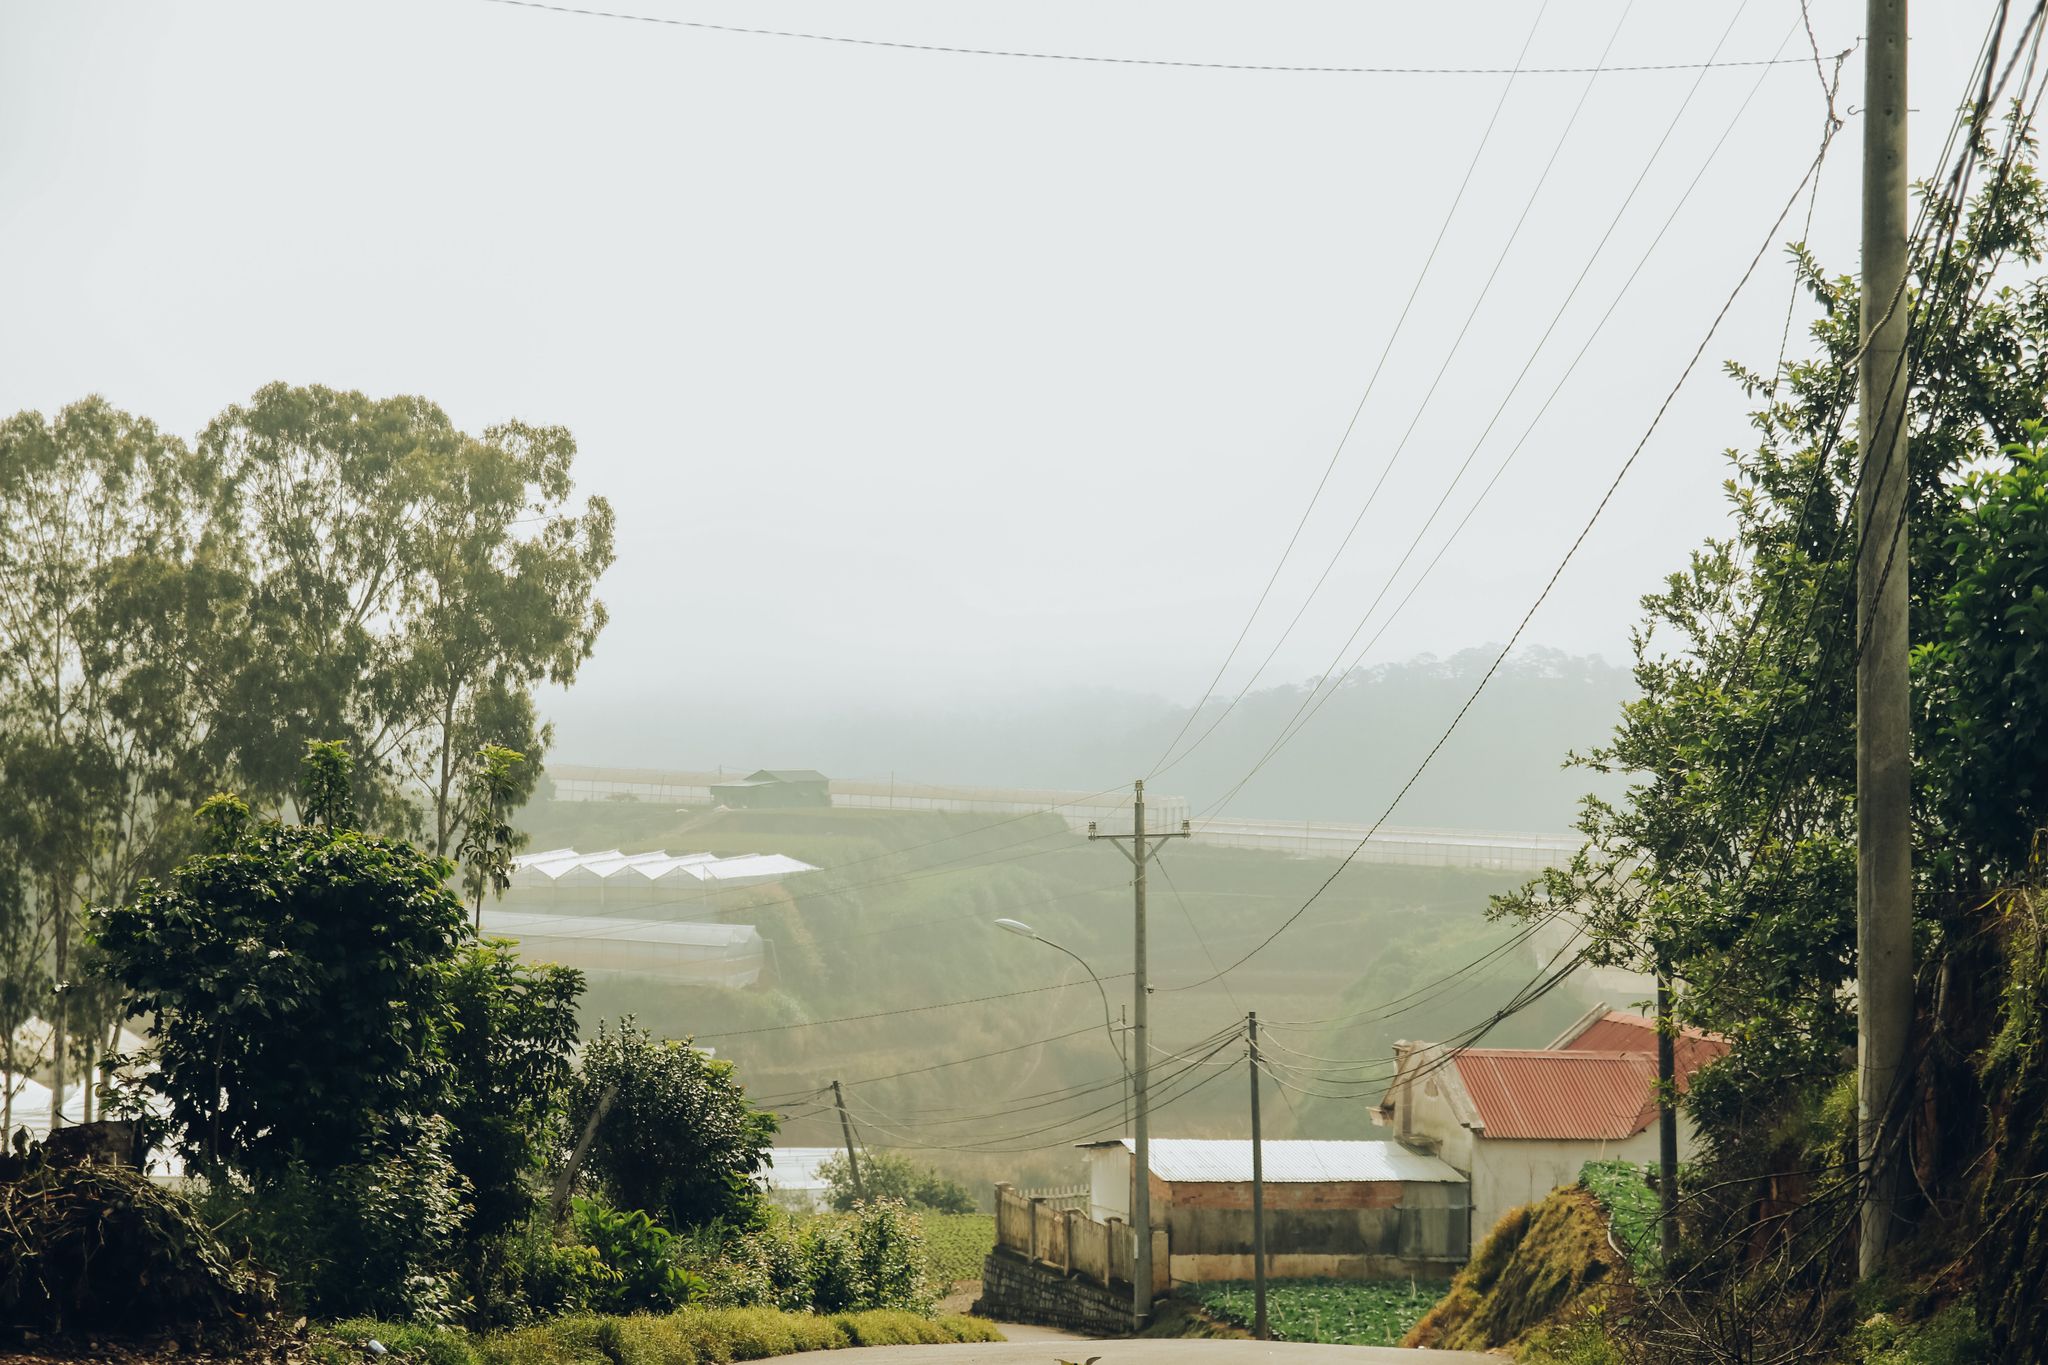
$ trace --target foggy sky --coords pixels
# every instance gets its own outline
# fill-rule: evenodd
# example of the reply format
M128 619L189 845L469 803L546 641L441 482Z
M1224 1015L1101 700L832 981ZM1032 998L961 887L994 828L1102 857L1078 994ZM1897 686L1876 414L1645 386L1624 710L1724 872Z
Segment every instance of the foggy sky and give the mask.
M581 484L619 507L619 560L602 587L613 619L573 696L549 701L571 758L579 718L628 706L833 707L1093 687L1195 700L1244 619L1358 400L1507 78L1255 73L949 55L671 28L455 0L335 4L0 0L0 410L53 409L92 390L184 434L271 379L428 395L470 429L514 416L575 431ZM1490 497L1367 663L1505 639L1635 442L1813 156L1823 116L1819 78L1811 64L1712 71L1408 574L1413 576L1531 420L1744 100L1755 95L1674 225ZM1243 682L1308 589L1418 409L1414 433L1353 546L1266 676L1275 683L1321 674L1493 413L1696 77L1680 71L1602 75L1434 399L1420 406L1588 78L1522 75L1371 403L1226 689ZM920 42L1217 62L1511 66L1536 9L1520 4L616 3L649 14ZM1748 434L1723 358L1771 363L1790 278L1776 244L1527 640L1621 660L1638 597L1724 521L1722 451ZM1807 55L1795 0L1634 5L1609 63L1699 61L1734 19L1724 59ZM1919 5L1914 58L1916 176L1925 171L1974 52L1986 5ZM1825 171L1813 240L1831 270L1853 272L1859 122L1852 117ZM1528 50L1531 65L1591 64L1624 10L1615 0L1550 4ZM1856 40L1861 3L1815 0L1823 52ZM1840 104L1860 105L1861 59L1849 61Z

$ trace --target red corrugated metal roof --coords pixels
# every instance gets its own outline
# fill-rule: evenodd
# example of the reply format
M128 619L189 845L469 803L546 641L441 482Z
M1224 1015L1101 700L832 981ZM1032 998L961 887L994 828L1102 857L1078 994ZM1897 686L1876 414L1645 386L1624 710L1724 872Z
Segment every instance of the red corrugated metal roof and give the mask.
M1610 1011L1585 1027L1581 1032L1557 1045L1558 1050L1577 1052L1615 1052L1644 1053L1654 1057L1656 1048L1655 1021L1649 1017L1622 1011ZM1726 1054L1731 1048L1724 1038L1686 1027L1674 1041L1674 1068L1680 1092L1688 1091L1690 1075L1699 1067Z
M1477 1110L1487 1139L1620 1140L1641 1132L1656 1120L1655 1057L1644 1053L1502 1049L1467 1049L1453 1057L1458 1076Z

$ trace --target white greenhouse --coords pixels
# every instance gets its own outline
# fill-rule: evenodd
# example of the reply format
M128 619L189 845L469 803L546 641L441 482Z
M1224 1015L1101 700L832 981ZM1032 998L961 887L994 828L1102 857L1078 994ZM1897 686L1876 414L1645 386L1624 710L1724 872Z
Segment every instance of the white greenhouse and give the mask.
M585 853L569 847L518 856L503 902L506 909L523 913L578 915L683 915L693 905L712 912L711 893L723 889L765 884L817 870L812 865L780 854L746 854L722 858L712 853L669 854L663 850L628 855L616 849Z
M579 914L535 914L486 907L481 918L484 936L517 940L526 957L592 972L621 972L658 976L672 981L737 988L753 985L760 977L766 958L766 943L753 925L693 923Z

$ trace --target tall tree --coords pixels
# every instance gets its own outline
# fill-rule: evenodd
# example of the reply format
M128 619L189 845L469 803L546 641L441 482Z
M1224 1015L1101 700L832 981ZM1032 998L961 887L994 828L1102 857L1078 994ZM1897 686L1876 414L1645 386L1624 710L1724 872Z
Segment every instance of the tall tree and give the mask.
M216 485L182 442L94 397L69 406L52 421L22 411L0 426L0 611L0 771L10 795L27 896L50 931L55 1074L60 1095L69 1077L71 1018L67 1002L74 920L86 900L124 897L142 875L168 864L184 833L177 809L193 775L195 721L179 660L191 642L164 640L166 600L185 596L187 572L205 544L204 526Z
M283 805L305 740L318 736L346 737L359 760L357 788L371 827L424 833L434 852L447 855L460 837L459 778L464 756L489 743L529 754L529 784L548 737L532 712L532 686L571 681L606 620L594 583L612 560L612 509L598 496L570 513L574 443L566 431L512 423L469 437L427 400L273 384L216 418L199 442L233 496L231 521L247 582L239 655L219 705L240 724L227 748L242 784L259 804Z

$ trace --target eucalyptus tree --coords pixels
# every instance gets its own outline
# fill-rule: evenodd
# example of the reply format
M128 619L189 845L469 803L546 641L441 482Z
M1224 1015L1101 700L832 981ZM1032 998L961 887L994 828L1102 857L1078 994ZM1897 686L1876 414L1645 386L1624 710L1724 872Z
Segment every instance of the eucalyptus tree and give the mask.
M182 441L91 396L48 419L25 410L0 426L0 616L0 779L7 789L23 893L49 940L54 1064L60 1095L73 1058L68 1004L74 922L83 903L125 898L140 878L169 864L184 837L184 799L194 778L204 724L195 714L194 678L182 661L206 650L183 634L194 618L192 567L212 552L208 524L219 487Z
M532 707L534 685L571 682L607 619L594 585L613 557L611 508L600 496L571 511L574 441L562 428L505 424L471 437L428 400L274 384L220 414L199 440L227 489L228 527L247 586L240 602L239 655L219 707L237 726L229 745L235 777L254 801L279 809L288 797L304 742L317 736L346 738L358 762L357 792L370 826L422 834L435 853L448 854L461 837L460 776L465 756L494 743L538 758L548 738ZM538 771L526 765L527 790Z

